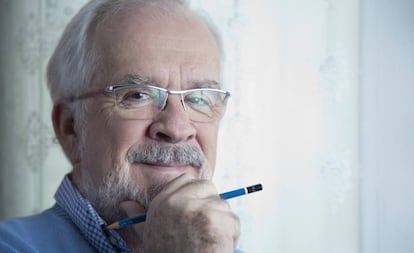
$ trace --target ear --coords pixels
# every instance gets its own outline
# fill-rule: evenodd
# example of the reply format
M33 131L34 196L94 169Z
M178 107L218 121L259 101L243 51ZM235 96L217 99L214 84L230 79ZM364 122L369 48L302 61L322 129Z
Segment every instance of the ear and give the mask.
M80 160L79 153L79 134L75 126L75 119L73 111L65 104L60 103L56 103L53 107L52 114L52 120L55 134L65 154L68 158L74 167L78 164Z

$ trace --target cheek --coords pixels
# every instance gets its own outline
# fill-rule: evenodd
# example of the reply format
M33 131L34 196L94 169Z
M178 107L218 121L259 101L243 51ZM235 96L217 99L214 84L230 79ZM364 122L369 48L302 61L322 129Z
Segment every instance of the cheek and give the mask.
M120 121L120 124L116 124L116 127L113 123L110 129L112 131L111 138L111 142L113 146L116 153L116 157L121 157L123 160L127 155L128 150L134 145L143 143L146 137L146 133L149 127L149 123L143 120L138 121L136 120L127 120L123 119L125 120Z
M87 167L97 180L101 181L109 172L124 165L128 150L135 144L144 139L146 126L145 126L144 122L137 123L132 121L121 120L114 117L108 117L108 118L97 120L91 120L88 125L86 140L86 148L84 156Z
M81 155L81 166L86 167L82 169L87 169L93 178L97 181L102 181L102 177L107 173L108 169L107 163L108 165L111 160L111 156L112 151L110 143L107 138L107 134L106 127L101 126L97 127L94 122L90 121L86 130L85 139L85 144L84 151Z
M216 157L217 144L218 128L218 124L199 124L195 127L197 127L197 140L212 170L214 170L214 168Z

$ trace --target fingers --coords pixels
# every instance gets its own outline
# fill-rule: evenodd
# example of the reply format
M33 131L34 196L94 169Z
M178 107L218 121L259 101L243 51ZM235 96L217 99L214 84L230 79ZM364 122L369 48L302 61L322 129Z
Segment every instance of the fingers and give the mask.
M167 203L179 203L184 204L190 200L195 200L211 198L215 198L219 199L218 193L215 187L211 181L197 178L189 174L183 174L178 177L170 182L154 199L150 205L157 205L158 202L162 202L167 201Z
M148 210L144 234L144 245L148 252L233 252L238 240L240 231L240 225L238 217L232 212L228 203L219 197L218 193L214 185L210 181L197 179L189 175L183 175L170 182L154 199L151 203Z
M184 173L173 180L169 182L160 194L162 196L167 196L177 194L181 194L182 191L186 191L185 195L194 195L194 197L198 197L208 193L208 190L215 190L211 193L216 195L218 194L215 189L214 185L209 180L199 179L190 174ZM200 184L203 187L199 187Z

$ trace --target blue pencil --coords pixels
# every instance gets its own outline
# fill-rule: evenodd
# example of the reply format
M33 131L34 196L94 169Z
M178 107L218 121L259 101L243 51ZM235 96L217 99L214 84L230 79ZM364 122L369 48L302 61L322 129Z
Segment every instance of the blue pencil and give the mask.
M263 188L261 184L257 184L255 185L254 185L226 192L219 194L219 196L223 199L228 199L241 196L247 194L259 191L261 191ZM142 214L144 215L141 215L125 219L115 222L107 226L105 229L120 229L132 224L135 224L146 221L146 214Z

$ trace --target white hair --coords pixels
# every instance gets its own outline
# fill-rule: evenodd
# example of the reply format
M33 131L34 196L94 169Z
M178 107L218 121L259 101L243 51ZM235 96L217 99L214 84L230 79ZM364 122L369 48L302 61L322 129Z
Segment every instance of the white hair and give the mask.
M47 71L48 88L52 99L54 103L60 99L79 95L87 89L101 64L99 56L94 48L94 43L92 40L91 31L113 13L132 6L149 5L155 6L163 10L170 11L175 6L181 6L198 16L208 28L216 40L216 42L221 52L221 40L216 28L205 13L192 11L189 8L187 1L181 0L91 0L75 15L65 29L59 42L48 64ZM76 106L74 108L76 115L82 111L82 105Z

